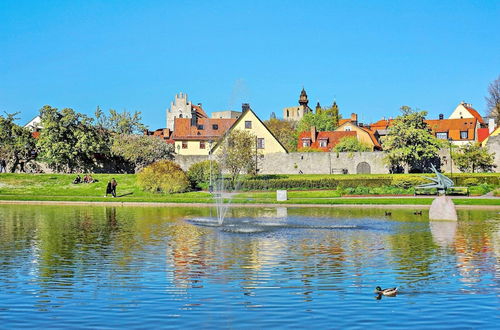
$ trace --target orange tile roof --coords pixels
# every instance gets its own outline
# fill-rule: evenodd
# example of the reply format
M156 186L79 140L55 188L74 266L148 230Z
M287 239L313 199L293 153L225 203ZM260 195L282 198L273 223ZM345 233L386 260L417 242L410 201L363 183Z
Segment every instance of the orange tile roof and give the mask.
M197 113L198 118L208 118L207 114L204 111L201 107L196 105L192 105L192 109L195 109L196 111L196 115Z
M311 143L310 148L325 151L330 151L339 143L342 138L347 137L356 137L358 132L352 131L328 131L316 132L316 141L312 143L311 135L311 131L305 131L300 134L298 140L298 150L303 149L302 142L305 139L311 139ZM320 141L325 139L327 140L327 147L320 147Z
M472 115L478 120L480 124L484 124L484 121L482 117L476 110L471 107L469 107L465 105L463 105L471 114Z
M477 140L480 144L482 142L490 135L489 128L479 128L477 131Z
M451 138L453 140L475 140L477 121L475 118L465 118L463 119L457 119L425 120L425 121L433 133L444 132L448 132L448 138ZM468 139L461 139L460 132L463 131L468 131Z
M154 131L152 131L146 130L144 134L149 136L153 136L162 138L166 143L173 144L174 142L174 140L172 138L172 133L173 133L170 129L166 128L161 128Z
M360 129L368 133L376 149L380 149L381 147L381 146L374 134L374 131L365 127L360 127L358 126Z
M191 126L191 118L176 118L174 124L175 129L173 133L173 140L216 140L220 137L238 120L234 118L229 119L211 118L198 118L198 126ZM214 129L212 125L217 125L219 129ZM203 125L203 129L199 129L201 124Z

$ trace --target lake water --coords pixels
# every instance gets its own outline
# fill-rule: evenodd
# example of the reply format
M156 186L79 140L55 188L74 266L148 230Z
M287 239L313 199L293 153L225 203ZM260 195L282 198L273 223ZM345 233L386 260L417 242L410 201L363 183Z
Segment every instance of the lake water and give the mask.
M34 327L39 328L230 328L243 329L266 328L430 328L497 328L500 323L500 217L498 211L459 211L459 223L428 222L427 213L413 215L414 209L390 210L392 214L386 217L384 209L292 208L241 208L229 210L230 220L222 227L215 226L210 208L55 206L0 205L0 328ZM373 292L377 285L384 287L399 286L400 294L378 300Z

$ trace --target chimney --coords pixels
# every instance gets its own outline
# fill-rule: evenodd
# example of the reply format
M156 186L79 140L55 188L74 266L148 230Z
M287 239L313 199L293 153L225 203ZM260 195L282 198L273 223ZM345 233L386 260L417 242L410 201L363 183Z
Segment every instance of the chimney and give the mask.
M351 120L350 118L351 122L353 122L356 126L357 124L358 117L356 113L352 113L351 116Z
M358 125L359 127L363 127L365 125L363 123L359 123Z
M249 109L250 109L250 107L249 103L243 103L242 106L242 110L243 112Z
M315 126L311 126L311 138L313 144L316 140L316 128Z
M493 118L489 118L488 123L488 129L490 135L494 130L495 128L495 119Z
M197 114L195 109L193 108L191 112L192 117L191 118L191 126L197 127L198 125L198 119Z
M439 120L443 120L444 116L443 114L439 114Z

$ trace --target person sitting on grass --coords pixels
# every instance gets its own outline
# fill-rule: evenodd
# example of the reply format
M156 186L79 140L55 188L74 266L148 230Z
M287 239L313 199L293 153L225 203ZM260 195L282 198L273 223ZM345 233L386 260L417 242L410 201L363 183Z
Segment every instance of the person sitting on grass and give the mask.
M81 179L80 175L76 175L78 176L74 179L73 184L77 184L81 183Z
M116 195L116 191L117 181L113 178L112 177L111 183L112 193L113 197L117 197Z

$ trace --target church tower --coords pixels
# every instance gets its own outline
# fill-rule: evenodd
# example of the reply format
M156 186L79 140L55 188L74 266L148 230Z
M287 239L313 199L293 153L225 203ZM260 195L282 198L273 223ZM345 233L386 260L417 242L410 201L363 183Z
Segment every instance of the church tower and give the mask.
M307 107L309 101L308 100L307 94L304 88L303 88L300 94L299 100L299 104L302 106Z
M174 123L176 118L192 118L192 105L191 101L188 101L188 95L182 92L175 95L174 101L170 103L170 107L167 111L167 120L166 127L172 131L174 130Z

